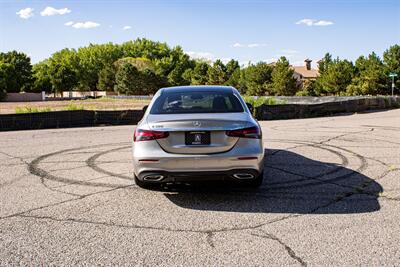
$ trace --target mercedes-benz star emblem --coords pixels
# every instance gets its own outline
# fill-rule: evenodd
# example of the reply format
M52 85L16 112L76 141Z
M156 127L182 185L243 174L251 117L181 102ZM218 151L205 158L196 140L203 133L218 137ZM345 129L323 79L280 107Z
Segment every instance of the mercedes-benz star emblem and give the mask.
M194 121L193 124L195 127L200 127L201 125L202 124L198 121Z

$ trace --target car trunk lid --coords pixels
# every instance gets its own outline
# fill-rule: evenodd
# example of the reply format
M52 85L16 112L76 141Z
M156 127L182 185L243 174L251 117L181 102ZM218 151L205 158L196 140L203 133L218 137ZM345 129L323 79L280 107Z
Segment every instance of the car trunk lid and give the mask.
M238 137L231 137L226 135L225 131L249 127L252 125L248 122L248 114L244 113L202 113L200 114L148 115L147 119L148 126L151 130L164 131L170 132L168 138L158 139L157 141L162 148L167 152L171 153L186 154L198 154L221 153L229 150L238 142ZM209 140L204 140L208 138L209 136Z

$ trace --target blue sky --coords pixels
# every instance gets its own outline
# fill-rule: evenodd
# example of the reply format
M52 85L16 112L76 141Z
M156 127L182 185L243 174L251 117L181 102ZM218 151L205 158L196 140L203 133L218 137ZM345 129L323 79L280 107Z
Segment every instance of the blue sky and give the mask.
M202 57L212 59L221 58L225 60L235 58L242 63L264 61L270 62L282 55L286 55L292 64L299 65L306 57L318 61L327 51L338 57L354 60L360 55L365 55L373 51L381 55L389 46L400 43L400 1L392 0L372 0L368 1L352 0L313 0L263 1L259 0L219 1L204 0L192 1L175 0L169 1L108 1L102 0L80 1L75 0L63 1L22 1L0 0L0 48L2 52L13 50L23 51L29 55L34 63L46 58L63 47L76 48L93 43L115 42L119 43L140 37L166 42L172 46L179 45L193 57Z

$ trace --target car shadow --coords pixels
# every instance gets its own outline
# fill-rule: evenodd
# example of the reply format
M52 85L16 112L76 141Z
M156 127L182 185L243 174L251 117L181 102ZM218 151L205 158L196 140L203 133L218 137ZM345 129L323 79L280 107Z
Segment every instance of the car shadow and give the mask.
M266 154L264 176L264 181L261 187L256 189L243 187L242 185L230 182L179 184L164 185L161 189L164 193L165 197L177 206L188 209L215 211L261 213L290 213L339 214L372 212L381 209L377 198L382 190L381 185L358 171L347 168L348 160L342 155L342 164L328 163L311 159L290 151L267 149ZM364 169L363 165L357 169Z

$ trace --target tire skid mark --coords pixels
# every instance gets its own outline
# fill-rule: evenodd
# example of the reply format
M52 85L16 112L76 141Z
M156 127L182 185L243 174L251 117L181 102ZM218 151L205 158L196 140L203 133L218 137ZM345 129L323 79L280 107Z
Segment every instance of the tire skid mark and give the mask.
M99 167L96 163L96 161L99 157L104 155L110 153L118 151L132 147L130 146L121 146L123 147L119 147L105 151L98 153L95 154L86 160L86 165L93 169L94 170L100 173L109 175L115 177L127 180L132 181L132 177L130 176L117 174L104 169Z
M121 185L108 183L90 182L84 181L56 176L44 169L39 167L40 162L50 157L68 152L76 151L78 150L94 148L107 146L124 145L128 142L124 142L122 143L114 143L97 145L67 149L62 150L40 156L36 158L30 163L28 165L28 171L32 174L40 177L42 184L46 180L50 180L63 183L74 185L78 185L87 186L113 188L118 187Z
M341 160L341 166L333 169L327 172L324 172L314 176L307 176L302 174L296 173L280 168L274 167L270 165L266 165L265 167L273 169L275 169L291 174L298 176L303 177L302 179L298 179L289 181L275 182L267 184L270 186L281 184L295 183L312 179L316 179L325 175L329 175L335 173L336 173L343 169L343 167L348 166L348 158L343 155L343 154L331 149L326 148L323 146L316 146L315 143L309 142L308 143L304 142L300 142L289 140L288 139L289 142L294 143L300 143L304 146L316 147L317 148L323 150L325 150L334 154L340 158ZM278 152L273 155L275 155L279 153L279 151L285 151L283 150L279 150ZM294 149L292 148L288 148L290 149L286 149L284 150ZM299 146L295 146L297 147L293 147L296 148Z
M364 157L352 151L338 147L326 144L321 144L317 142L308 142L308 144L304 142L305 146L323 149L335 154L341 158L344 166L348 165L348 159L343 154L332 149L326 148L326 146L335 148L352 154L360 160L361 164L356 170L350 170L348 173L341 175L328 179L323 180L318 178L324 177L323 176L338 172L344 168L342 167L336 168L327 172L319 174L315 176L305 176L305 175L292 172L279 168L279 170L290 174L299 176L304 178L291 181L281 182L282 184L290 184L285 186L275 186L270 188L271 190L280 189L300 188L310 186L315 186L323 184L332 184L344 187L350 187L336 182L358 174L358 172L361 172L367 168L368 164ZM290 185L291 183L295 183L301 181L307 181L309 182L292 185ZM295 143L300 141L294 140L285 140L290 143L290 142ZM277 169L276 167L265 166L268 168ZM277 139L273 139L272 142ZM274 184L280 184L278 182ZM276 141L280 141L279 139Z
M239 231L246 230L257 229L266 225L276 223L285 220L317 212L320 208L325 208L342 200L354 194L363 192L354 192L355 190L347 192L341 196L336 196L329 198L329 202L323 205L313 208L302 214L292 214L252 225L233 227L223 227L219 229L204 230L184 229L174 229L167 227L157 227L141 225L128 225L109 222L102 222L71 218L63 219L56 218L49 216L42 216L26 215L25 213L44 208L57 206L67 202L81 199L92 194L84 195L65 201L15 214L7 217L17 216L27 218L51 220L61 222L80 223L100 225L115 227L168 231L179 232L193 232L206 234L206 240L211 247L215 246L212 240L214 234L220 232ZM63 150L38 157L29 164L29 171L33 174L39 176L42 180L46 179L50 180L59 181L68 184L75 184L88 186L115 187L115 185L100 183L95 183L73 180L65 178L57 177L38 167L40 162L52 156L68 152L95 147L123 145L122 147L113 148L108 150L97 153L92 156L86 161L87 165L96 171L107 174L109 176L117 176L113 173L98 167L95 162L99 157L107 153L110 153L128 148L127 143L113 143L95 146L83 147ZM289 186L287 187L273 187L272 189L288 188L301 186L305 187L320 184L328 183L338 179L342 179L356 174L356 170L327 180L319 180L318 178L328 174L334 174L344 167L339 167L324 173L319 174L315 177L305 177L300 181L317 180L315 182L309 181L308 183ZM326 150L338 156L342 161L343 166L348 166L348 158L341 153L327 147L335 148L339 150L344 150L330 145L311 142L306 142L299 140L281 140L285 142L299 143L299 146L309 146L315 148ZM361 159L361 165L357 170L363 170L367 167L367 163L363 157L349 150L345 151L354 155ZM267 193L273 193L268 191L264 193L255 193L256 197L275 197ZM247 192L234 191L226 193L245 196ZM120 186L109 190L102 191L96 193L102 193L125 187ZM280 150L270 153L270 157L276 155ZM119 175L125 178L129 177L125 175ZM292 174L301 176L301 174L292 173ZM133 185L128 187L134 188ZM273 142L275 140L268 140Z

